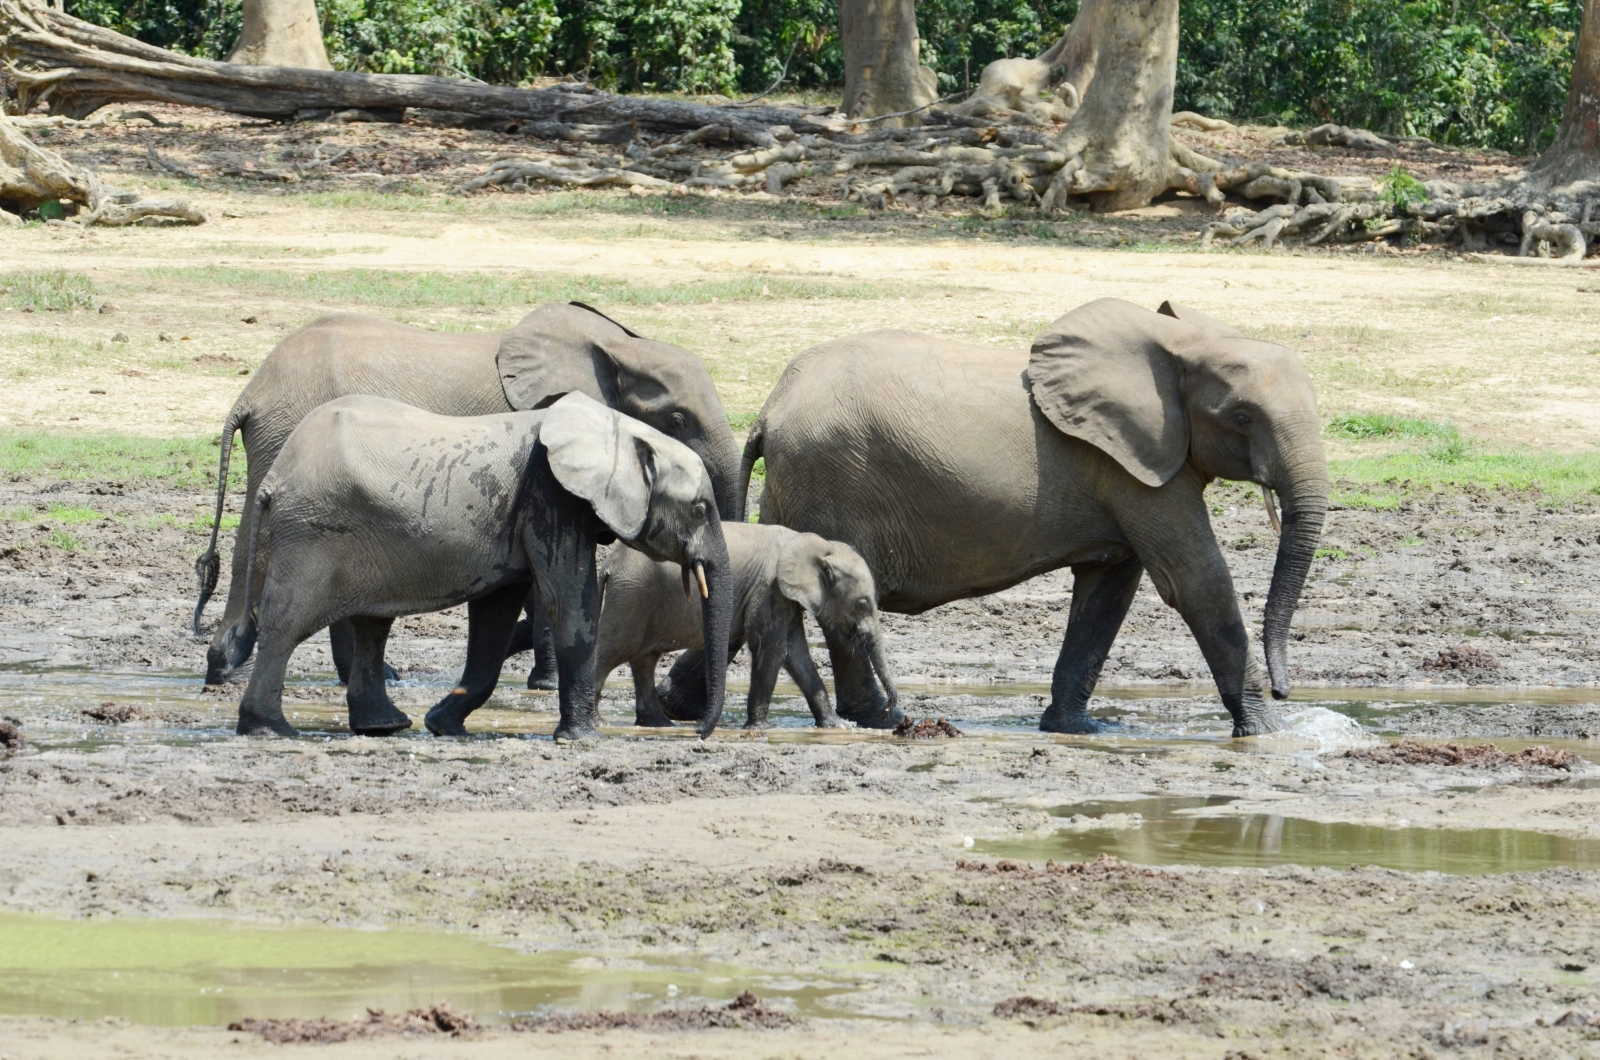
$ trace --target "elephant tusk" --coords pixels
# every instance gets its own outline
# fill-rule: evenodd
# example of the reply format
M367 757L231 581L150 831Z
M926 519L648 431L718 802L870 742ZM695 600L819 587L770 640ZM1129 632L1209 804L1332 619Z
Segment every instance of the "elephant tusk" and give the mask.
M1269 488L1264 483L1261 487L1264 502L1271 526L1275 532L1281 535L1282 528L1280 519Z
M697 576L702 598L709 599L709 592L704 571L703 563L696 563L694 568Z

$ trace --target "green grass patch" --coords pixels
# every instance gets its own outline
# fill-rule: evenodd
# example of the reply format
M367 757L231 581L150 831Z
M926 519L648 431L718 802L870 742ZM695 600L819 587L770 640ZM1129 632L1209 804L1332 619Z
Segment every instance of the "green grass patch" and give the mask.
M58 528L51 532L48 539L50 544L58 548L68 551L74 551L82 547L82 542L72 534L63 529Z
M70 435L39 432L0 432L0 476L43 476L66 480L114 480L158 483L176 489L213 489L219 452L210 438L159 439L114 435ZM229 486L243 488L246 460L242 449L237 449L230 462Z
M273 296L293 300L309 299L392 308L463 306L530 306L555 301L580 301L603 305L701 304L717 301L752 301L764 299L840 298L865 299L885 297L885 292L876 284L749 275L727 280L648 286L608 277L505 276L496 274L415 272L369 269L299 271L220 266L199 267L154 267L143 271L153 279L228 289L231 293Z
M1344 549L1336 547L1321 547L1316 550L1314 554L1315 558L1322 559L1342 560L1348 557Z
M51 505L43 517L52 520L70 524L92 522L103 518L102 514L94 509L83 506L71 506Z
M213 525L213 514L205 513L194 517L188 525L188 529L199 530L209 532ZM225 531L235 529L241 525L242 519L239 514L225 513L221 516L220 529Z
M1354 439L1446 438L1459 438L1456 428L1450 424L1380 413L1345 413L1333 417L1325 432L1330 437Z
M95 307L95 289L88 277L60 269L29 269L0 274L0 304L17 310L32 309L38 311L68 311L76 309L91 309Z
M1347 506L1394 507L1394 503L1382 503L1399 490L1440 490L1465 487L1540 493L1555 499L1567 499L1582 495L1600 495L1600 452L1573 454L1545 454L1512 452L1490 453L1459 447L1434 445L1424 452L1408 452L1330 461L1331 476L1362 488L1335 494L1334 500Z

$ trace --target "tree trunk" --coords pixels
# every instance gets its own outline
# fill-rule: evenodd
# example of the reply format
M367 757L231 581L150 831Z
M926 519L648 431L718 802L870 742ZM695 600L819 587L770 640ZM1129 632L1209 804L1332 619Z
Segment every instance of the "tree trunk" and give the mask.
M1600 0L1587 0L1580 31L1564 117L1555 141L1530 169L1529 176L1551 188L1560 188L1578 181L1600 181Z
M243 0L243 25L239 39L228 61L233 64L332 70L326 53L314 0Z
M1086 0L1064 42L1064 56L1080 81L1081 103L1057 143L1070 160L1065 168L1068 195L1087 195L1098 211L1142 207L1173 184L1172 140L1170 130L1178 41L1179 0ZM1086 33L1076 33L1078 21L1085 21Z
M927 106L937 99L936 78L931 70L919 63L920 40L916 24L914 0L839 0L840 34L846 77L843 108L852 119L899 113Z

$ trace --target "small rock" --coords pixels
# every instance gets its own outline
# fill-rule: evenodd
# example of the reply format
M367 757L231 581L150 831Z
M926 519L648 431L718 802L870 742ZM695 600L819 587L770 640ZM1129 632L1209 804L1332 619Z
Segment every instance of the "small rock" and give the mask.
M255 324L258 322L256 316L253 315L242 318L242 322L248 324Z
M107 314L115 312L119 309L115 304L108 302L104 302L99 305L97 311L101 314Z
M165 342L172 342L173 340L171 336L163 332L158 334L158 341Z
M129 342L129 336L121 332L115 332L111 339L112 342L125 343Z
M98 388L91 388L88 392L92 395L103 395L107 393L106 389Z

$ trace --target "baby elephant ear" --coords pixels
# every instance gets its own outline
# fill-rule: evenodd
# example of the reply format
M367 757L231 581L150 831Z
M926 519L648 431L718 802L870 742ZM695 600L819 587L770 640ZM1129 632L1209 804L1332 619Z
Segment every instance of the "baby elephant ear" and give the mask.
M1173 351L1204 338L1195 326L1122 300L1106 298L1087 303L1057 319L1035 339L1029 356L1028 386L1035 405L1059 431L1100 448L1136 479L1149 486L1160 486L1172 478L1188 457L1189 429L1181 389L1181 368Z
M648 515L656 474L654 454L647 442L627 427L624 416L581 393L570 393L550 406L539 434L548 451L549 464L556 479L565 489L590 503L601 520L625 541L638 538Z
M1190 324L1215 337L1246 338L1244 334L1231 326L1187 306L1166 300L1157 308L1158 313Z
M782 594L814 614L821 610L833 572L828 562L831 543L818 535L810 533L798 533L789 538L780 549L777 570L778 587Z

